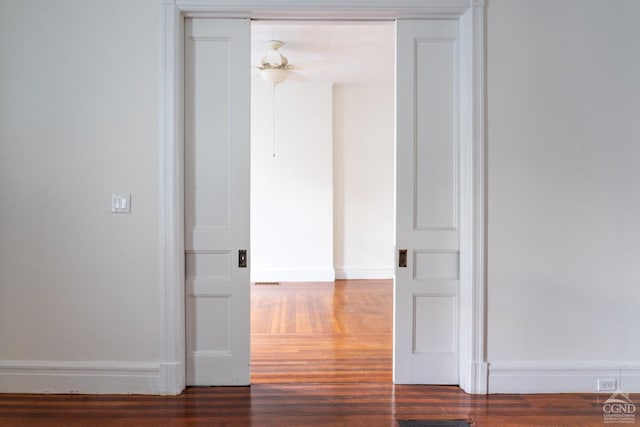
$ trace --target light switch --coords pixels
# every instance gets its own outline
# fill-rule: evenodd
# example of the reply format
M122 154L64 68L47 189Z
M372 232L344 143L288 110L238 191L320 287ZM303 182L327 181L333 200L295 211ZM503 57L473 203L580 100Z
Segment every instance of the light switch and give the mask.
M130 213L130 209L131 193L113 193L111 199L111 213Z

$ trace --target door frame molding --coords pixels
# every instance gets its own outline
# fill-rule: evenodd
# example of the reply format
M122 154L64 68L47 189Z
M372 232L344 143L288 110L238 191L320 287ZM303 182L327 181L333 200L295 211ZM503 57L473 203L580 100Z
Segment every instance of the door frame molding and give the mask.
M461 228L459 350L460 387L469 394L486 394L488 372L486 358L486 237L486 163L485 72L485 0L382 0L366 4L357 0L285 0L271 1L251 0L160 0L161 14L161 35L159 128L160 296L159 304L161 371L160 393L179 394L185 389L185 338L184 193L184 77L183 69L184 19L190 17L319 20L323 19L384 20L430 18L458 19L460 26L460 212Z

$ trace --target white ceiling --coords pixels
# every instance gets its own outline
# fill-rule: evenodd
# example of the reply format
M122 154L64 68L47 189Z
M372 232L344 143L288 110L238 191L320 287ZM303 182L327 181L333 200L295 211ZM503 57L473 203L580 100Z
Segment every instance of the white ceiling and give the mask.
M286 56L296 72L289 80L329 81L340 84L371 83L393 82L395 65L395 28L393 22L311 22L253 21L252 26L252 41L251 64L257 66L267 50L266 42L270 40L281 40L284 44L278 52Z

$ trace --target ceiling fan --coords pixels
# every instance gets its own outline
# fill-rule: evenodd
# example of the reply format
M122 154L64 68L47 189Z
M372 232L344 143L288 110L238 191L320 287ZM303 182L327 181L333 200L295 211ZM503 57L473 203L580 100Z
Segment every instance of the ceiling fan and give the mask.
M288 61L287 57L281 54L278 50L282 47L284 43L278 40L271 40L266 43L267 47L266 55L261 60L260 65L256 67L259 71L260 76L266 81L274 85L284 82L288 78L294 74L290 73L295 69Z
M275 89L276 85L283 82L292 75L294 68L288 61L287 57L282 54L278 51L284 43L278 40L271 40L266 43L267 49L266 55L261 60L260 65L256 67L259 71L260 77L265 81L273 85L272 102L272 132L273 158L276 158L275 149L276 133L275 126L276 122L275 111L276 107L275 100ZM299 81L304 79L298 77Z

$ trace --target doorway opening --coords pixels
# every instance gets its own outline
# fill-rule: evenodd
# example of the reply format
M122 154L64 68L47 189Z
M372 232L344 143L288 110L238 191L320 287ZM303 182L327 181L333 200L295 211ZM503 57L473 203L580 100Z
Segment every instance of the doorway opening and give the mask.
M485 356L484 289L484 5L446 5L428 0L419 6L399 2L404 6L371 7L364 4L351 5L351 9L324 9L302 12L280 7L255 5L250 15L256 18L284 17L294 19L307 18L397 19L398 41L396 184L398 218L395 225L440 237L459 232L460 250L450 248L442 238L429 240L440 245L436 248L415 247L413 236L404 236L396 229L396 243L399 255L410 252L408 269L397 268L395 280L434 281L460 282L459 295L424 294L424 286L394 286L394 382L411 384L444 383L442 379L428 376L444 372L438 368L418 372L410 368L436 366L426 361L449 350L449 370L457 376L445 383L457 383L468 393L486 393L488 369ZM161 314L166 334L162 339L164 391L179 392L187 385L236 385L249 383L249 285L249 269L243 269L249 244L249 108L249 55L228 55L233 52L246 52L250 47L249 19L225 19L229 17L250 17L242 2L221 12L219 2L206 2L198 6L174 3L163 5L163 45L161 161L161 256L163 260ZM212 196L194 203L186 198L193 183L186 150L197 148L203 143L202 151L221 167L197 168L202 191ZM415 184L430 182L424 172L446 173L460 193L439 192L439 187ZM436 128L454 145L429 147L419 135ZM412 156L426 151L451 157L452 151L459 154L459 163L439 162L432 156ZM459 217L440 211L437 207L451 207L451 197L459 201ZM448 322L448 331L459 332L459 340L441 332L441 320L432 320L431 313ZM442 95L448 107L446 121L424 110L441 110ZM205 263L185 259L185 253L214 261ZM448 200L443 203L425 203L432 194ZM194 210L215 211L217 215L194 215ZM432 161L437 168L431 169L417 159ZM457 229L439 221L448 219L461 227ZM239 143L229 144L231 133ZM215 171L214 179L205 175Z
M263 80L255 67L251 85L251 222L252 382L340 382L391 381L392 362L394 207L395 26L393 21L252 21L252 66L259 66L277 39L283 45L276 50L286 57L291 68L287 80L276 85Z

